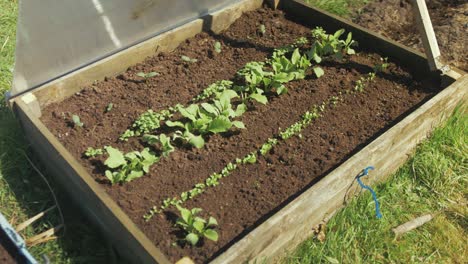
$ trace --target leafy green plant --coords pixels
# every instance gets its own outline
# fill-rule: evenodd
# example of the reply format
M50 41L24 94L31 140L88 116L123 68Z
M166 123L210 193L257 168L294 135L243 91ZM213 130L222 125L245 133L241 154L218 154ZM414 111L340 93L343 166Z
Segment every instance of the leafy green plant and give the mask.
M109 103L106 107L105 113L106 112L110 112L113 108L114 104L113 106L113 103Z
M95 157L103 154L103 149L99 148L96 149L91 147L88 147L84 154L87 157Z
M180 105L176 105L175 107L170 107L169 109L165 109L158 112L154 112L151 108L139 116L132 125L132 129L128 129L118 138L122 141L127 141L131 137L149 133L153 131L161 126L161 122L173 116L173 115L176 110Z
M306 70L312 65L306 55L301 55L297 47L292 54L291 59L289 59L284 55L280 55L277 53L272 57L271 63L274 73L271 78L266 78L264 81L267 90L274 88L277 94L282 94L288 91L284 85L284 83L294 80L304 79L306 74Z
M257 156L255 152L253 152L247 155L243 158L237 158L236 160L236 164L252 164L256 163L257 159Z
M161 147L161 151L163 156L166 157L172 152L176 149L172 146L170 138L164 134L159 134L161 135L144 135L143 137L143 141L147 142L150 144L159 144Z
M196 216L203 210L199 208L194 208L190 210L177 205L177 208L182 216L176 220L176 225L184 230L186 234L184 240L191 245L195 246L199 243L200 239L205 238L211 240L215 242L218 241L218 233L213 228L218 225L216 219L210 216L207 222L204 218Z
M181 59L185 62L194 63L198 61L197 59L191 58L187 56L183 55L182 54Z
M234 87L235 90L241 93L241 96L244 101L248 99L252 99L262 104L266 104L268 100L264 94L263 96L264 90L260 87L264 87L266 83L269 83L270 81L269 77L272 76L272 73L263 70L264 64L263 62L248 62L242 69L237 72L237 75L244 79L246 86L238 86Z
M218 41L216 41L214 45L214 49L216 53L221 53L222 49L221 48L221 43Z
M174 138L180 138L197 148L201 148L204 144L204 140L202 136L208 133L220 133L228 131L233 126L240 128L245 128L244 124L240 121L231 120L234 118L242 115L246 110L245 105L239 105L236 110L232 109L231 99L238 96L233 90L227 90L220 94L219 99L214 99L212 104L202 102L201 107L197 104L193 104L185 108L183 107L179 107L179 111L183 117L187 118L189 121L185 123L178 121L167 121L166 125L170 127L179 127L185 129L182 131L179 130L175 132Z
M75 127L83 127L84 125L81 121L80 117L77 115L72 115L72 120L74 124Z
M267 155L274 146L278 143L278 139L274 138L269 138L261 147L259 151L262 156L263 156Z
M214 95L216 95L216 97L219 97L224 91L232 88L233 82L228 80L222 80L214 83L210 85L206 88L198 95L191 101L195 102L210 98Z
M145 79L146 82L148 82L149 78L156 76L160 75L159 74L158 72L150 72L146 73L142 72L138 72L136 75Z
M370 73L369 72L366 76L362 77L361 76L359 80L357 80L355 85L354 90L358 92L363 92L367 84L371 82L375 79L376 74L373 72Z
M380 58L381 63L379 63L375 65L374 65L373 69L375 73L382 72L384 72L387 68L389 66L388 59L387 57L383 58Z
M149 172L150 166L156 162L159 161L159 157L150 152L148 148L143 149L141 152L135 151L124 154L119 150L109 146L106 146L105 149L109 157L103 163L110 169L105 171L105 174L112 184L128 182L135 179L140 177Z

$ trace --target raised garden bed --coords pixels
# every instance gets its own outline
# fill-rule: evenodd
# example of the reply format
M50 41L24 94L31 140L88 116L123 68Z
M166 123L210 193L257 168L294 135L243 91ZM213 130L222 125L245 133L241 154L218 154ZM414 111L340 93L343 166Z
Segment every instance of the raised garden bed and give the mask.
M282 1L283 11L260 7L263 1L244 1L210 15L211 29L218 34L200 33L202 19L194 21L81 70L14 100L18 114L36 149L47 154L48 166L76 199L82 199L83 207L112 239L123 255L136 262L174 262L187 255L196 262L233 263L281 254L283 250L295 245L311 233L311 227L343 203L343 198L355 189L353 177L367 165L374 165L379 178L383 178L397 168L415 145L441 119L440 114L449 113L465 95L467 78L463 78L433 98L440 91L441 79L427 70L424 57L387 40L295 1ZM201 216L206 219L211 216L217 220L217 240L212 233L191 247L182 228L174 226L181 214L175 204L187 208L202 208ZM347 32L331 45L336 49L319 49L316 43L329 43L337 29L344 27L361 43L358 48L353 47ZM225 122L220 126L219 112L211 109L221 104L234 109L221 119ZM161 44L160 52L131 67L130 62L152 54L150 46ZM220 80L230 81L217 86L218 95L205 96L206 88ZM207 119L211 112L215 117L204 127L197 128L196 120ZM145 111L152 121L134 124ZM262 67L249 71L251 62L266 62ZM155 126L154 113L163 113L159 126ZM252 80L263 72L268 72L261 83ZM142 156L135 153L124 158L119 154L141 150ZM318 21L330 35L314 28ZM282 60L278 48L289 46ZM189 105L196 103L200 109L196 114ZM97 73L103 81L92 82ZM288 67L273 66L275 60ZM170 144L160 134L170 136ZM455 81L446 76L444 83ZM111 70L105 66L117 64ZM177 121L186 124L179 128Z

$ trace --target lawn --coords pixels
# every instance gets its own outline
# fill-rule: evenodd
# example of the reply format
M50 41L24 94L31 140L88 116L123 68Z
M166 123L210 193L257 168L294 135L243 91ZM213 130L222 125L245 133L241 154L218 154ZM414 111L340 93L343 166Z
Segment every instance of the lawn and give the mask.
M308 263L403 262L450 262L467 263L466 219L467 211L467 152L466 131L468 120L465 109L460 109L448 122L446 126L434 132L430 140L421 145L414 156L387 182L375 187L382 208L383 218L379 220L374 217L374 205L368 192L353 201L329 221L325 232L326 238L321 242L316 238L312 238L304 243L284 260L287 263ZM54 205L54 200L44 180L30 164L27 157L36 165L38 170L46 174L45 179L49 179L42 167L31 152L18 124L10 110L5 106L3 93L8 90L11 84L14 57L17 1L9 0L0 0L0 175L0 207L3 214L15 225ZM29 248L33 255L39 259L45 255L54 263L106 263L116 261L108 245L80 214L74 206L69 206L67 199L51 180L50 185L57 195L65 217L66 229L59 231L56 239ZM435 213L434 220L420 228L395 239L391 232L391 228L425 213ZM349 16L349 8L360 8L367 1L357 0L335 0L331 1L311 0L310 2L340 15ZM62 221L58 210L53 210L43 219L22 232L23 236L30 237L55 226L60 225Z

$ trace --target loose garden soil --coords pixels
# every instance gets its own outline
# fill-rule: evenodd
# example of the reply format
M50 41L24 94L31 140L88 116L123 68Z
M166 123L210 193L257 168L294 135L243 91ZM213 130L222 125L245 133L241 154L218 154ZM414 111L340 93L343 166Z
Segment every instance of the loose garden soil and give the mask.
M10 241L6 240L6 236L4 235L2 231L0 231L0 263L5 264L14 264L18 263L15 257L17 255L16 254L13 247L12 246Z
M163 199L176 196L203 181L214 172L219 172L226 164L259 148L267 139L300 119L301 114L344 89L352 89L359 78L372 71L372 67L381 60L379 54L359 53L342 62L331 61L323 64L325 75L318 79L310 73L306 79L288 83L289 93L271 99L267 105L255 104L253 110L245 113L241 119L248 129L221 135L212 135L203 149L178 149L151 167L150 173L129 183L111 186L104 175L105 167L101 164L106 158L87 159L82 156L86 148L111 145L123 151L141 150L145 146L137 137L120 143L118 138L140 114L149 109L158 111L179 103L186 103L210 84L218 80L233 78L237 71L249 61L262 61L271 54L273 48L288 44L299 37L307 35L311 29L285 18L284 12L262 8L245 14L227 30L219 35L202 33L188 40L173 52L156 55L128 69L125 73L94 84L60 103L49 105L43 112L42 120L51 131L78 160L151 240L174 262L186 255L198 262L204 262L214 257L327 173L438 91L436 84L414 80L408 71L391 62L387 70L379 74L363 93L345 95L344 102L340 102L302 132L302 136L289 139L276 146L268 156L259 158L257 163L243 166L221 181L219 186L208 188L206 192L185 204L187 208L199 207L203 209L203 216L214 216L219 222L218 232L220 236L218 243L208 241L196 248L174 246L178 233L174 227L175 211L171 209L145 222L142 216L154 205L160 205ZM141 72L157 71L161 74L146 82L135 74ZM72 114L80 115L84 128L75 129L70 122ZM212 51L215 41L222 42L222 52L217 54ZM181 62L182 54L197 59L196 63ZM262 36L258 31L260 23L265 25L266 33ZM111 112L104 113L109 102L115 104Z
M433 0L427 1L427 5L442 55L446 62L450 63L463 70L468 71L468 58L466 50L468 43L468 1L464 0ZM409 0L377 0L369 4L361 10L357 11L352 21L410 47L423 51L424 50L419 32L416 27L414 14Z

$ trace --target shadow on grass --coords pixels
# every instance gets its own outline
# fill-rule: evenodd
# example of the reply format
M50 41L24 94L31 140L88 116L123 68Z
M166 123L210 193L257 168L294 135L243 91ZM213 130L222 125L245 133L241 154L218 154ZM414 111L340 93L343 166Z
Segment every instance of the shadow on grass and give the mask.
M43 166L39 162L36 154L32 152L18 122L10 109L0 105L0 191L1 211L12 223L16 225L54 205L53 197L44 181L28 162L23 153L28 155L38 169L45 175L56 195L64 215L65 229L60 230L57 239L30 248L31 253L39 260L44 253L52 263L112 263L115 258L112 251L97 229L93 227L89 221L83 217L77 206L71 201L64 191L60 189L48 175ZM28 238L61 224L61 218L58 210L54 210L47 213L45 217L22 232L23 237Z

